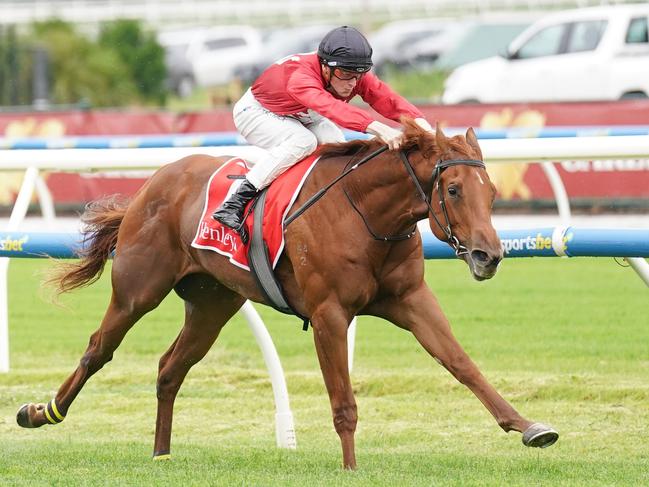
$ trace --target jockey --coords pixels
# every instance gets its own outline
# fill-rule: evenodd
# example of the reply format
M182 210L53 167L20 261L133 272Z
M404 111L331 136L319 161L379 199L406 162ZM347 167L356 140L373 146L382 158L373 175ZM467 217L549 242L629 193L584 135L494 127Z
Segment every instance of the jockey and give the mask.
M398 149L401 143L402 132L373 118L369 113L348 103L357 94L375 110L386 118L397 121L404 115L414 118L423 129L433 130L417 108L396 93L372 73L372 49L365 37L353 27L341 26L327 33L320 43L317 53L297 54L281 59L266 69L234 106L233 119L238 130L249 143L268 150L267 155L253 166L236 190L213 214L213 218L222 224L239 232L245 244L248 237L243 224L245 206L257 193L290 167L315 151L319 144L345 141L344 135L339 127L375 135L392 149Z

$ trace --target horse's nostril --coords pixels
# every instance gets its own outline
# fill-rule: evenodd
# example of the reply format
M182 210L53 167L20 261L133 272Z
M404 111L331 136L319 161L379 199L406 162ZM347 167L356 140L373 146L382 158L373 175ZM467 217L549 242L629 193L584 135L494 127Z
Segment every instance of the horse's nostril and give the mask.
M490 259L487 253L481 250L474 250L471 252L471 256L474 261L478 262L483 265L487 263Z
M494 256L489 263L489 265L493 266L497 266L499 264L502 259L502 258L499 254L498 256Z
M491 256L486 252L478 249L471 251L471 257L474 262L478 263L483 266L488 266L497 265L500 260L500 256Z

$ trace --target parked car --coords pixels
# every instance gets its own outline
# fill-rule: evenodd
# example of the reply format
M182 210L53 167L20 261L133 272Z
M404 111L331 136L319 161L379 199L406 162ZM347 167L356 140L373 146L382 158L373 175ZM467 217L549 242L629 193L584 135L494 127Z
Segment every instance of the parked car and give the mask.
M636 4L578 9L551 14L535 23L513 40L504 55L466 64L456 69L447 80L442 98L443 103L486 102L615 100L629 98L646 98L649 94L649 41L648 37L649 5Z
M234 71L239 64L256 57L262 48L261 32L250 26L220 26L210 28L165 32L158 34L158 40L165 50L171 88L182 96L186 95L191 92L196 85L205 87L226 84L234 78Z
M430 43L448 36L450 32L456 28L458 24L452 20L432 19L416 19L391 22L370 34L368 39L373 48L373 59L375 71L381 76L389 66L395 66L401 68L409 66L415 54L408 54L408 50L416 43L425 39ZM442 42L437 44L438 48L442 49L448 46ZM426 56L431 57L431 49ZM439 56L440 52L436 52L433 56Z
M472 22L455 22L444 25L444 32L438 32L417 41L410 43L402 48L400 59L393 63L399 67L410 68L417 70L428 70L436 68L437 61L448 52L451 51L473 26Z
M195 86L194 76L191 61L189 58L189 47L193 40L202 36L204 29L200 30L194 29L193 30L169 31L159 33L157 37L158 42L163 48L165 52L165 61L167 69L167 82L169 89L181 97L185 97L191 94Z
M250 84L271 64L291 54L310 52L316 51L319 44L326 33L333 29L337 25L310 25L307 26L273 30L267 33L263 38L263 47L252 60L241 63L235 70L235 74L243 83Z
M518 13L516 14L498 15L492 14L487 17L483 16L466 22L465 27L460 36L453 44L440 55L435 64L435 69L449 71L461 65L498 55L506 50L510 43L536 20L526 13Z

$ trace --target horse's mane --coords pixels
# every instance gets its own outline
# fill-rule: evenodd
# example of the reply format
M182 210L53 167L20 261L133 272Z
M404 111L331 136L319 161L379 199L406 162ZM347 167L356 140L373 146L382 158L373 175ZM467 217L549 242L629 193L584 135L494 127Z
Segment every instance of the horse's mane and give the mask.
M429 132L420 127L413 119L403 117L402 122L404 129L404 139L402 143L401 149L407 151L420 150L423 156L428 158L439 151L434 133ZM362 155L380 147L382 143L376 138L365 140L353 140L348 142L324 144L318 151L322 159L339 156ZM467 148L467 143L464 137L458 136L447 138L449 149L461 152L466 152Z
M322 159L339 156L356 155L360 155L368 151L372 148L379 148L379 142L373 139L368 140L355 140L339 143L331 143L325 144L319 149L319 153Z

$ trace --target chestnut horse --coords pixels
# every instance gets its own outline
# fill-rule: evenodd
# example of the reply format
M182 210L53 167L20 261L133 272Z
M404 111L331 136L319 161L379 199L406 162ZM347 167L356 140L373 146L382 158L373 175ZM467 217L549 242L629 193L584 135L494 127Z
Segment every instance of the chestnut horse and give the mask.
M315 345L331 406L334 426L342 445L344 467L355 468L354 435L357 423L357 408L348 371L347 354L347 328L354 315L374 315L412 332L421 345L459 381L466 385L486 407L504 431L521 431L525 446L544 447L553 444L559 436L551 427L525 419L490 385L453 336L448 321L424 279L424 263L421 238L416 223L428 217L431 230L440 239L448 242L468 265L473 277L480 280L493 277L503 256L500 241L491 223L491 209L496 191L487 174L475 134L470 128L464 136L446 137L438 127L435 133L425 131L406 119L402 151L383 150L368 161L368 155L382 146L377 140L359 141L325 146L292 209L293 213L323 187L330 185L328 190L285 228L285 248L275 273L293 310L311 320ZM174 399L189 369L204 357L226 323L248 299L264 304L264 297L250 273L230 264L225 256L190 247L203 208L206 183L216 167L226 159L196 154L160 168L128 204L103 201L90 206L85 214L90 245L83 258L57 280L62 292L93 282L114 250L112 269L112 298L98 331L94 332L78 366L48 403L23 405L16 416L19 426L33 428L62 421L85 382L108 362L129 329L146 313L156 308L172 289L185 301L185 323L177 338L159 361L154 459L169 458Z

